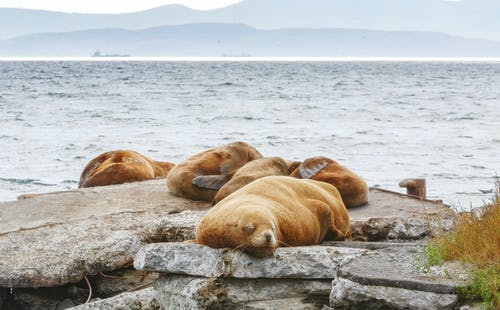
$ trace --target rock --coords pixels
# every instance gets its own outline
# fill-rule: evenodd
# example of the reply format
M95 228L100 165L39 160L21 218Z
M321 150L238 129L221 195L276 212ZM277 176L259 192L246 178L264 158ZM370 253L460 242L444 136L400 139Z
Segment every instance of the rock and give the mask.
M79 282L84 276L121 268L131 263L136 253L144 243L154 241L194 239L194 228L203 214L199 212L185 212L170 214L187 208L200 209L209 205L191 201L171 195L166 191L165 180L151 181L85 189L52 195L49 194L14 202L0 204L0 287L45 287L56 286L71 282Z
M351 219L351 231L355 239L366 241L397 240L417 240L431 235L436 232L449 231L453 226L456 214L450 207L439 202L422 199L417 199L406 195L380 189L370 188L368 200L370 202L364 206L348 209Z
M112 310L110 309L119 310L134 310L138 309L145 310L156 310L160 309L157 299L157 293L152 287L132 292L126 292L107 299L99 300L94 300L89 303L70 308L73 310L89 310L93 309L100 310Z
M433 309L452 309L458 299L456 295L434 293L395 287L371 285L365 285L341 278L336 278L332 284L333 288L330 295L330 306L336 309L360 310L369 309L416 309L426 310Z
M333 279L339 266L364 253L366 250L337 247L319 246L295 247L286 247L278 248L273 257L263 258L256 258L241 252L228 249L216 249L193 243L159 243L145 246L138 253L134 262L134 267L139 270L207 277L222 277L245 278L249 279L260 278Z
M244 305L239 306L238 309L245 310L273 310L277 309L298 310L326 310L331 308L324 306L325 300L318 298L303 298L299 297L297 298L287 298L281 299L260 301L250 302Z
M454 292L460 287L467 285L467 277L463 277L468 273L467 266L457 263L448 263L439 267L424 268L425 262L422 251L422 244L407 244L403 246L394 244L389 246L376 248L354 258L339 268L338 275L333 282L333 287L330 297L330 305L335 309L451 309L456 305L458 299Z
M358 241L354 241L346 240L344 241L324 241L319 245L325 246L342 247L362 249L373 250L381 249L391 247L413 247L425 244L422 242L380 242Z
M150 286L159 278L159 273L138 271L130 268L131 269L123 269L116 271L97 275L90 278L93 290L93 295L98 296L101 298L108 298L123 292L135 290L146 285Z
M222 309L239 308L249 303L275 300L289 298L297 298L304 299L309 297L328 296L331 289L331 281L323 280L275 279L254 279L250 280L230 278L208 278L177 275L165 275L160 278L155 287L158 292L158 300L162 309Z
M2 309L2 306L6 299L7 299L8 291L7 289L1 289L0 287L0 309Z
M7 304L6 309L19 309L42 310L55 310L64 309L83 303L86 299L89 291L73 285L67 285L56 288L44 288L30 289L28 288L14 289L6 302Z
M194 238L196 225L204 214L203 210L211 207L208 203L192 201L174 196L168 192L164 179L82 189L57 193L37 195L29 199L0 203L0 287L49 287L80 281L84 276L122 268L130 264L137 250L146 243L168 241L182 241ZM451 211L447 206L429 201L410 198L404 195L371 188L369 195L369 204L349 210L352 221L352 228L356 236L365 240L410 239L425 237L431 233L434 223L448 229L448 215Z
M349 262L340 268L338 275L343 278L365 285L374 286L383 286L446 294L454 293L456 287L465 286L467 281L459 275L468 272L457 270L451 273L445 273L438 270L425 270L424 265L423 256L420 244L415 246L395 247L389 247L367 252L361 256L355 257Z

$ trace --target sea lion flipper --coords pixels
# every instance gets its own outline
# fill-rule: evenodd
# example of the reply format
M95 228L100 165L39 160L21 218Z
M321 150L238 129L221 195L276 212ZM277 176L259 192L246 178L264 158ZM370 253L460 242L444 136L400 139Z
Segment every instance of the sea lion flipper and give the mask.
M221 188L230 178L228 175L206 175L204 176L198 176L192 179L192 184L193 184L200 188L205 189L217 190Z
M300 174L303 179L307 179L311 178L324 168L329 164L326 160L324 160L317 162L318 161L305 162L300 165L298 169Z

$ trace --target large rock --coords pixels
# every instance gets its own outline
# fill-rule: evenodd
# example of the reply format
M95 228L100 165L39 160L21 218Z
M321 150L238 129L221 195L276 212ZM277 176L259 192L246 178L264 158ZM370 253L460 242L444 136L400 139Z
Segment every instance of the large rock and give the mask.
M436 268L426 269L422 249L420 245L402 247L394 246L367 252L361 256L355 257L340 268L338 275L341 277L365 285L394 287L422 291L446 294L455 292L456 288L467 285L467 278L463 276L469 273L467 269L458 265L453 266L448 272L444 272Z
M88 303L77 306L69 309L76 310L135 310L139 309L144 310L156 310L160 309L157 299L157 293L152 287L132 292L126 292L107 299L99 300L94 300Z
M163 309L222 309L226 308L265 309L280 308L290 297L294 304L289 307L320 309L323 305L311 301L324 300L330 290L325 288L325 281L335 278L330 295L330 305L337 309L450 309L457 303L456 288L466 285L468 269L460 264L447 264L441 267L426 268L421 243L349 242L327 242L318 246L278 248L273 257L257 258L229 249L215 249L192 243L172 243L150 244L140 250L136 257L135 268L165 273L156 284L158 299Z
M427 268L421 244L407 244L403 246L393 244L386 247L379 247L354 258L339 268L338 275L333 282L333 287L330 297L330 305L335 309L452 309L457 302L458 298L455 294L458 287L467 286L467 275L470 271L467 266L457 263L448 263L442 266Z
M227 309L244 307L246 304L258 301L268 301L289 298L297 298L304 299L314 297L328 296L331 289L331 281L325 280L274 279L252 279L252 280L229 278L208 278L177 275L167 275L161 277L156 286L158 293L158 300L162 309Z
M167 193L164 179L152 181L86 189L63 193L43 195L20 201L0 204L0 287L49 287L80 281L84 276L121 268L132 263L134 256L141 246L149 242L186 240L194 237L194 228L199 220L203 216L203 212L183 211L187 209L201 210L209 204L190 201Z
M207 277L228 277L252 279L257 278L287 278L310 279L333 279L339 266L346 263L365 252L365 250L339 247L318 246L296 247L286 247L278 248L272 257L262 258L256 258L241 252L228 249L214 249L206 246L190 243L159 243L147 245L138 252L134 262L134 267L139 270Z
M137 250L146 243L168 241L182 241L194 238L195 228L205 209L210 207L208 203L196 202L174 196L169 193L164 179L111 186L90 188L42 195L14 202L0 203L0 287L33 287L56 286L70 282L77 282L85 276L121 268L130 264ZM440 225L446 229L450 226L450 208L441 204L371 188L368 205L349 210L352 222L351 226L356 237L365 240L410 239L425 237L431 233L434 225Z
M330 296L330 304L334 309L343 310L353 310L378 309L382 310L411 309L417 310L444 309L452 309L458 299L456 295L435 293L416 290L410 290L397 287L370 285L365 285L342 278L337 278L332 282L333 287Z
M351 219L351 231L355 239L369 241L392 240L418 240L429 236L437 232L449 231L453 226L456 214L449 206L445 205L438 201L419 199L406 195L380 189L371 188L369 192L368 203L364 206L348 209Z

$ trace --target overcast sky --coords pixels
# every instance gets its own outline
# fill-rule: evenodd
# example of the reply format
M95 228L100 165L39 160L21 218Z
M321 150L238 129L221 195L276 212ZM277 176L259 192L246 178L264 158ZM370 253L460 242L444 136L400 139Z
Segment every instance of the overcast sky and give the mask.
M119 13L140 11L168 4L181 4L195 9L206 10L222 7L242 1L243 0L0 0L0 7L39 9L54 11L86 13Z

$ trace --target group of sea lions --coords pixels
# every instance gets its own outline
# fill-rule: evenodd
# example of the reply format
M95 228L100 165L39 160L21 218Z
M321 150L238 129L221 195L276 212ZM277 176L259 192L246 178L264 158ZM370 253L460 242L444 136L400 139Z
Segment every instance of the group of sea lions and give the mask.
M81 174L79 187L99 186L166 177L169 191L175 195L197 200L212 202L214 205L202 219L198 225L194 242L216 248L230 247L239 249L257 257L271 256L278 246L295 246L319 244L328 234L337 239L343 239L350 236L349 227L350 222L347 208L358 206L367 203L368 189L366 182L356 174L337 162L325 157L313 157L301 162L288 161L278 157L263 157L257 149L244 142L235 142L210 149L192 156L178 164L154 161L134 151L121 151L107 152L90 161Z

